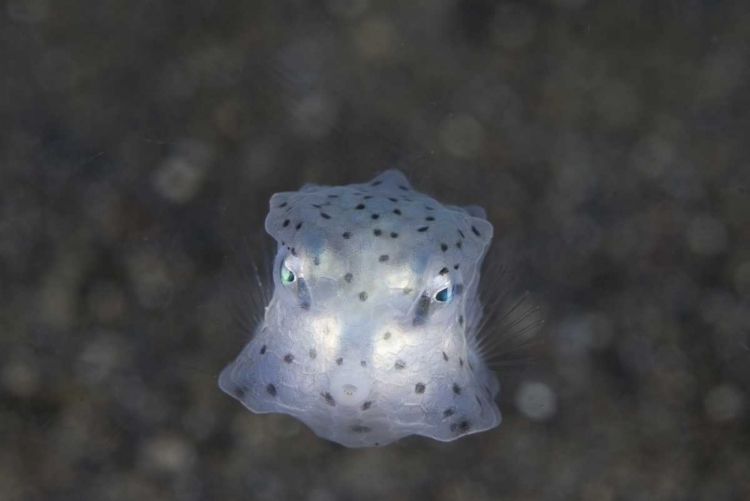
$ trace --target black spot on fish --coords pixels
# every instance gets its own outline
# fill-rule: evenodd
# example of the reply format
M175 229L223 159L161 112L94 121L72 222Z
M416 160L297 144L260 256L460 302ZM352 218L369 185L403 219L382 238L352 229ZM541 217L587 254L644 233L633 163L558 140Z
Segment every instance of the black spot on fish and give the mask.
M392 332L388 331L384 333L383 338L385 340L386 340L390 339L391 335L391 333Z
M408 187L403 185L399 185L399 189L403 190L404 191L409 191L409 188Z
M272 396L276 396L277 395L277 391L275 386L272 384L268 384L266 388L268 394Z
M441 276L447 274L449 271L447 267L443 267L439 272L439 276L440 274Z
M426 322L431 304L431 298L426 293L421 295L418 301L413 322L414 326L422 325Z
M365 360L361 360L360 363L361 367L365 367L367 366L367 362Z
M286 354L284 357L284 361L289 364L293 362L294 358L295 357L291 354Z
M336 362L337 365L342 365L343 363L343 358L339 357L340 358L337 358L335 362Z
M454 270L458 270L460 266L459 264L456 264L453 266Z
M365 291L361 291L359 295L359 299L364 302L365 301L367 300L368 296L366 292Z
M440 247L443 252L446 252L448 249L448 245L444 243L441 243Z
M344 279L347 283L351 283L353 279L353 277L352 273L347 273L344 275Z
M309 356L311 359L315 359L317 356L317 351L313 348L312 347L309 351Z
M325 219L331 219L331 216L326 213L321 212L320 215Z
M367 433L371 431L371 428L361 425L354 425L351 427L351 431L355 433Z
M345 239L349 239L351 237L351 233L348 231L347 231L343 233L342 236Z
M459 318L459 323L462 327L464 323L464 319L463 315L460 315Z
M379 219L379 214L372 214L371 217L374 221L375 220Z
M391 238L395 238L394 239L398 237L398 233L396 232L391 232L390 234Z
M287 206L289 204L286 202L284 202L280 204L279 203L278 208L283 208Z
M300 222L295 226L295 230L299 230L302 226L302 224L304 223Z
M457 383L453 383L452 388L454 394L456 395L460 395L461 393L461 388Z
M373 232L374 236L380 236L382 233L383 232L379 229L374 229Z
M372 402L370 401L366 401L362 404L361 409L363 410L367 410L371 408Z
M456 247L459 249L462 249L462 243L461 241L457 241L456 243Z
M394 365L394 368L398 370L401 370L405 368L406 364L405 362L399 359L399 360L396 361Z
M382 255L380 256L379 257L379 262L384 263L382 262L387 262L389 260L389 256L387 255Z
M395 209L394 208L393 213L400 216L401 214L402 216L402 214L401 210L397 209Z
M417 383L415 386L415 393L419 394L423 394L425 391L425 385L422 383Z
M373 182L372 181L371 186L378 186L383 182L380 180L378 180Z
M465 433L470 430L470 424L467 420L463 420L458 423L453 423L450 425L450 429L452 432L456 432Z
M425 218L425 220L431 222L435 220L435 218L431 216L429 216Z
M282 225L284 227L288 227L290 223L290 220L288 219L284 221Z
M472 226L471 229L474 234L479 237L481 237L481 233L477 230L475 226Z
M327 392L328 393L322 394L320 395L323 396L327 404L331 406L335 406L336 404L334 399L331 395L331 394Z
M417 229L418 232L426 232L429 228L429 226L425 226Z
M266 345L263 345L260 350L260 355L264 355L266 353L266 349L267 349Z
M449 359L448 355L443 351L442 353L444 361L446 361L446 363Z
M316 266L320 265L320 258L317 256L315 256L313 260L314 265Z
M357 210L363 210L365 209L365 205L363 204L359 204L354 208Z
M446 409L445 409L443 413L444 418L450 417L451 416L455 414L455 408L451 407Z

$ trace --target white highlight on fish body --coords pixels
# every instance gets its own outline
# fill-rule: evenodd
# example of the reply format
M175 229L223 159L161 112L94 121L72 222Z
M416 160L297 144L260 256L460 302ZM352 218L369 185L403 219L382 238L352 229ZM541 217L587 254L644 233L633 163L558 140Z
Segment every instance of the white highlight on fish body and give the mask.
M401 171L388 170L367 183L342 186L305 185L300 191L274 194L264 227L279 245L273 268L274 292L253 337L220 377L220 387L255 413L287 413L306 423L318 436L351 447L382 446L414 433L445 442L498 426L502 418L494 400L500 388L496 377L482 359L477 338L482 312L477 290L481 263L494 233L481 208L443 205L427 195L414 191Z

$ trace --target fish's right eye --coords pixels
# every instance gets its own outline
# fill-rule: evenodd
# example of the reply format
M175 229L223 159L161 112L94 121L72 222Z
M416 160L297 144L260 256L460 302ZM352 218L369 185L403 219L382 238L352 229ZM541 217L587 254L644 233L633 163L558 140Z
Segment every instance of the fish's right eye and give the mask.
M288 268L285 262L282 262L280 269L280 277L283 284L289 284L295 281L296 278L294 272Z

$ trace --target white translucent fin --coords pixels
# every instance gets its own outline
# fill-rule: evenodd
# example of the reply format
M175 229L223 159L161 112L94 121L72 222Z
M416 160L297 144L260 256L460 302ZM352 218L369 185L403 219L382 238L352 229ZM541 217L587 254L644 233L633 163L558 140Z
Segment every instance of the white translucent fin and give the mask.
M273 292L273 285L272 268L274 260L273 240L261 231L251 235L236 239L230 249L225 270L225 292L228 297L226 303L230 314L242 331L249 335L253 334L257 326L263 319L266 307L270 302Z
M468 339L474 350L491 370L526 367L534 359L533 349L542 339L542 329L545 322L544 315L540 304L529 292L517 289L518 275L507 261L503 261L503 252L493 248L488 254L480 285L480 295L482 306L482 313L474 325L470 325Z

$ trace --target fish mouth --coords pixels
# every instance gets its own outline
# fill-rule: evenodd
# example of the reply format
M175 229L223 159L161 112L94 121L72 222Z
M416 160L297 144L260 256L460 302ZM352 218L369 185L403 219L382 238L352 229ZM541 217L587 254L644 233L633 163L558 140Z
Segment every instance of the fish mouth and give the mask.
M347 407L357 407L364 403L371 394L372 386L372 378L365 371L353 369L354 370L338 370L330 377L329 392L334 399L341 405Z

